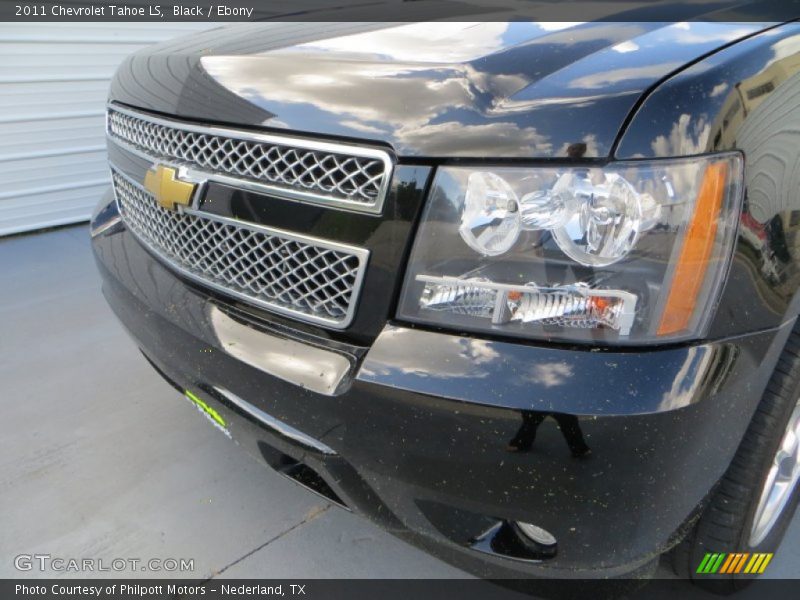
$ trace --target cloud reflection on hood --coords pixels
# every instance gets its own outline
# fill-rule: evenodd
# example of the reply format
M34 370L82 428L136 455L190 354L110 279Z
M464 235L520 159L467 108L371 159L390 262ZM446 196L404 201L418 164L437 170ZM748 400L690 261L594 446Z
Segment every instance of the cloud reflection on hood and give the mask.
M577 143L587 144L584 157L604 156L608 152L625 117L648 86L715 45L752 32L754 26L688 23L676 28L657 23L436 23L386 25L377 31L358 31L277 47L266 41L228 54L208 52L199 59L204 75L262 112L263 120L255 125L371 140L391 144L400 155L495 157L565 157L565 150ZM663 51L666 42L672 44L669 54Z

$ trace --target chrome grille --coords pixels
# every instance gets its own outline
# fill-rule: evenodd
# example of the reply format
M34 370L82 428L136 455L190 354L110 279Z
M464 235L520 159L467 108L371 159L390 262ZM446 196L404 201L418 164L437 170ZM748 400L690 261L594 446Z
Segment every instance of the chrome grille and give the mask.
M293 198L371 212L379 212L385 195L392 164L388 154L380 150L333 144L219 128L199 127L177 121L158 118L125 109L108 108L107 132L111 139L125 144L155 160L166 160L224 178L226 183L268 186L265 191L289 196Z
M178 270L203 283L251 303L305 320L339 328L346 327L352 319L358 292L369 251L315 239L305 240L293 234L244 223L198 211L187 210L176 212L162 208L150 193L116 170L112 170L112 179L118 205L124 222L149 248Z

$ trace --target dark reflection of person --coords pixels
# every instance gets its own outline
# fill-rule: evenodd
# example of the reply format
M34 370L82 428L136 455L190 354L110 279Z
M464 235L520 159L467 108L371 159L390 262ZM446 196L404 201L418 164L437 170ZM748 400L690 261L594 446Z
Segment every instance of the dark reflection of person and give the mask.
M522 411L522 425L512 440L508 442L507 450L511 452L522 452L530 450L535 440L537 429L549 415L556 421L561 432L564 437L573 457L587 457L591 451L584 439L577 417L573 415L549 412Z
M587 151L587 143L573 143L568 146L567 151L567 158L583 158Z
M769 242L769 246L776 258L783 264L790 262L792 258L786 238L784 226L780 216L776 216L765 224L765 232Z

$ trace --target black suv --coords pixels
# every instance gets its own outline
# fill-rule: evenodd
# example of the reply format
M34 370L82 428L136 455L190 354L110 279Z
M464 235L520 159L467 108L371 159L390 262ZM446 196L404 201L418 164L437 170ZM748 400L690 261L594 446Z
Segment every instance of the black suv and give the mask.
M452 563L485 577L623 577L648 573L659 555L671 550L677 571L730 590L765 569L797 505L800 370L800 262L800 23L451 23L390 24L248 24L215 30L133 54L117 71L106 110L112 186L92 217L93 246L107 299L148 360L217 427L285 475Z

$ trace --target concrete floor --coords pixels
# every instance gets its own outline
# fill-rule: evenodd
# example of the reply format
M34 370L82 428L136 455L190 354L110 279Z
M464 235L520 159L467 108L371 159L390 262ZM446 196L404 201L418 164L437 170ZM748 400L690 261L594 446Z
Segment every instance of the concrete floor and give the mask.
M401 542L354 515L331 506L248 458L152 371L106 306L91 257L86 226L0 240L0 398L3 410L0 432L0 577L21 576L12 563L17 554L47 553L60 557L194 558L196 570L189 577L338 578L460 578L468 575ZM771 577L797 577L800 554L800 518L796 520L766 574ZM668 586L685 598L688 585L676 580Z

